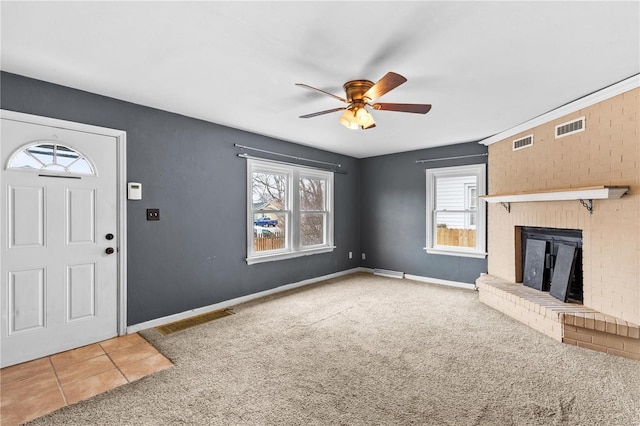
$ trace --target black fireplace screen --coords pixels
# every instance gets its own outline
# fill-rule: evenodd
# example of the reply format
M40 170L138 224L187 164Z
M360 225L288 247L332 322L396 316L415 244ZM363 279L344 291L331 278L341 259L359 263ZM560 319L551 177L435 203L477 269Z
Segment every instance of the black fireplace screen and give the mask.
M582 231L578 230L530 227L521 227L522 245L523 284L541 291L549 291L552 296L564 302L568 301L583 302L582 261Z

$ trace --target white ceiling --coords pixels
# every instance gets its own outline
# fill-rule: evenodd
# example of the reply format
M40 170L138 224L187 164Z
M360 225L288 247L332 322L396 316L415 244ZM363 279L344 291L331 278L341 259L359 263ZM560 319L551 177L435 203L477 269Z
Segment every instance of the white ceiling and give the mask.
M1 2L1 66L2 70L214 122L220 124L360 158L450 144L480 140L640 72L640 2L591 1L587 2L375 2L212 2ZM349 130L338 123L340 112L303 120L297 116L341 106L339 100L294 86L302 82L343 97L342 83L354 79L377 80L390 70L405 76L409 81L381 98L382 102L429 103L434 107L425 115L380 111L373 112L378 127L368 130Z

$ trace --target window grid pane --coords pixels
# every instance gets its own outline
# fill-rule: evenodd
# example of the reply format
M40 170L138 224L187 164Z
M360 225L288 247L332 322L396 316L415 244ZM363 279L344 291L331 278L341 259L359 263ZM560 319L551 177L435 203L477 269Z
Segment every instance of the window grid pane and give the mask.
M56 159L56 163L68 167L72 163L80 158L81 158L80 154L66 147L58 145L56 148L56 153L55 157Z
M435 211L435 217L436 231L434 244L440 246L467 247L473 248L476 247L476 229L466 225L471 221L470 216L476 214L470 211L458 211L454 212L448 211Z
M312 246L325 244L326 214L324 213L301 213L300 228L300 242L302 246Z
M43 165L53 164L55 160L54 159L54 145L46 145L38 145L27 148L27 152L37 159L39 161L43 163Z
M281 211L266 211L262 211L254 212L253 241L253 249L255 253L266 252L280 251L288 249L286 230L288 221L288 213Z
M299 181L299 187L300 209L302 211L326 211L325 195L326 180L322 178L312 177L301 177Z
M252 183L253 193L252 193L254 209L275 210L288 210L287 201L287 176L282 174L263 172L254 172L252 175Z

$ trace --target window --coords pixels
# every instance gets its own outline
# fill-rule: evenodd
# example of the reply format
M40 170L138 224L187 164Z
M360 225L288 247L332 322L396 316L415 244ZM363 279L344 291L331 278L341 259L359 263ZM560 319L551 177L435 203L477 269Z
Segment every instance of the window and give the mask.
M427 244L426 249L427 253L484 258L486 256L485 231L486 216L484 203L479 202L478 197L485 194L486 180L485 171L487 167L483 164L430 169L426 170L427 228Z
M46 142L44 143L31 144L20 150L13 155L9 163L9 168L12 169L38 171L44 171L64 174L85 175L95 175L94 169L89 160L80 153L66 146L59 144Z
M247 264L290 258L333 251L333 173L309 168L249 159L247 165L248 177Z

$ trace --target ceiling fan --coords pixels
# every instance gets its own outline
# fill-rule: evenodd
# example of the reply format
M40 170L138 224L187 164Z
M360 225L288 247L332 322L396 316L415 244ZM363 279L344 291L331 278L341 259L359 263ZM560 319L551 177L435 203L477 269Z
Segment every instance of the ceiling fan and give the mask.
M345 110L339 120L345 127L352 129L369 129L377 126L367 108L368 107L374 110L382 110L425 114L431 110L431 104L370 103L407 81L405 77L393 72L389 72L374 84L368 80L355 80L349 81L343 85L347 99L302 83L296 83L296 85L328 95L347 104L346 106L317 112L300 116L300 118L310 118L330 113Z

